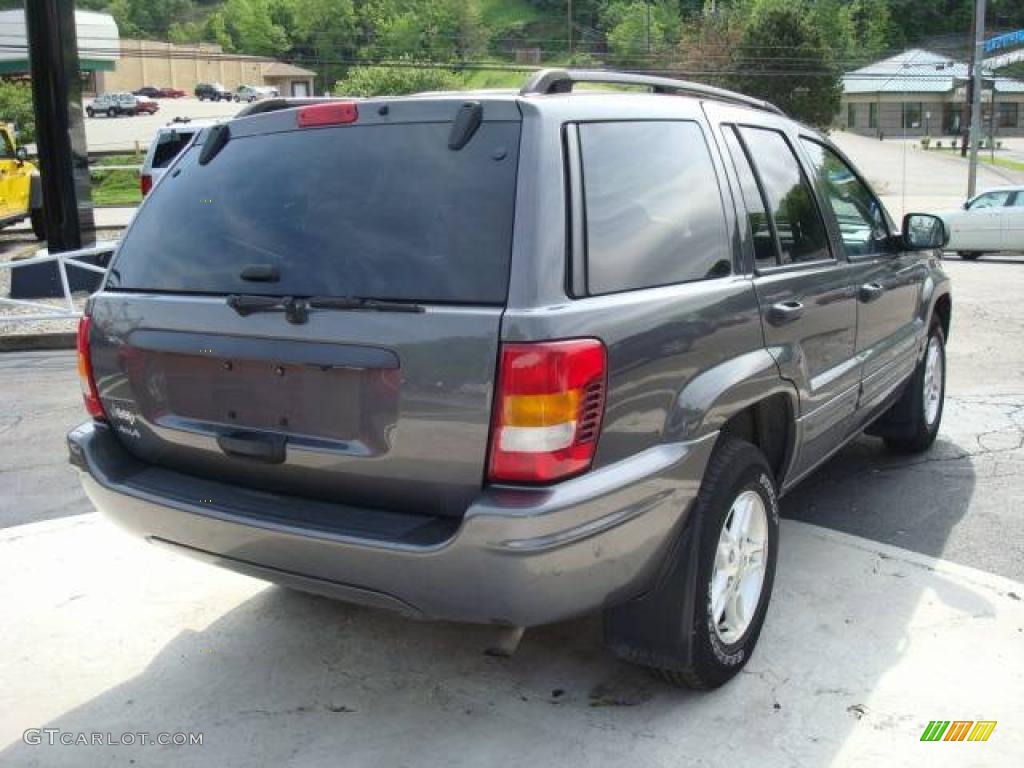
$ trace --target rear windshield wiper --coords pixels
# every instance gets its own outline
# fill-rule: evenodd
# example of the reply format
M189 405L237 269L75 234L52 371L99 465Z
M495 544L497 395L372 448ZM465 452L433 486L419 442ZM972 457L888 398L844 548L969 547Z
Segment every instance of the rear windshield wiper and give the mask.
M308 308L321 309L360 310L390 312L422 313L426 309L421 305L417 304L358 297L312 297L307 300Z
M239 294L232 294L227 297L227 305L236 311L239 315L244 317L256 313L283 310L288 321L294 324L303 324L308 318L308 308L303 299L292 297L282 297L261 295Z
M227 297L227 305L233 309L242 317L261 312L284 311L288 321L294 324L301 324L307 322L309 309L326 309L421 313L426 310L422 305L408 303L357 297L316 297L306 298L245 294L232 294Z

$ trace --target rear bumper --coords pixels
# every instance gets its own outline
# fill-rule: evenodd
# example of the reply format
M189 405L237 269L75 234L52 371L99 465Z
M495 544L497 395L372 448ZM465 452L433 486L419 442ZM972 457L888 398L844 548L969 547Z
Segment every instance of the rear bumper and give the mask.
M141 477L157 472L168 476L160 486L180 488L190 482L189 476L137 464L105 425L87 423L68 433L70 461L80 470L85 491L98 509L134 534L233 570L351 602L383 607L421 618L527 626L549 623L629 599L646 589L675 533L683 523L697 492L716 434L691 442L656 446L629 459L550 488L528 489L495 487L486 489L459 520L437 540L420 543L346 534L343 530L290 524L287 519L287 497L280 497L283 513L273 519L246 515L238 506L219 506L183 493L156 493ZM226 484L214 495L205 480L202 495L229 499L240 490ZM340 519L348 508L338 507Z

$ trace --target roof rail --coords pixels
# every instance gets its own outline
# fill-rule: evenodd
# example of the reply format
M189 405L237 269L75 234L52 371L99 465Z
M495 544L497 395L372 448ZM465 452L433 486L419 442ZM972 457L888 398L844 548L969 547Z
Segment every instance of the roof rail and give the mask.
M253 102L241 109L235 116L235 118L309 105L345 100L349 101L354 99L343 97L272 97Z
M642 86L650 87L654 93L697 96L747 106L781 115L786 114L774 104L735 92L703 84L663 77L605 70L544 69L532 74L519 92L521 96L543 94L570 93L576 83L597 83Z

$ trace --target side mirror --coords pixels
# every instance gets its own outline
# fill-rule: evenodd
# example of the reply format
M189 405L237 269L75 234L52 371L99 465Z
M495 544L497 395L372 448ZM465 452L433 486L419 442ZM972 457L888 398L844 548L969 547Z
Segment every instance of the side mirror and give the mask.
M968 210L970 207L970 202L969 200L964 202L962 206L964 210Z
M904 247L909 250L929 250L943 248L948 242L949 237L942 219L934 215L917 213L912 213L904 216L902 230Z
M15 151L15 156L19 162L25 162L28 158L28 152L25 146L18 146Z

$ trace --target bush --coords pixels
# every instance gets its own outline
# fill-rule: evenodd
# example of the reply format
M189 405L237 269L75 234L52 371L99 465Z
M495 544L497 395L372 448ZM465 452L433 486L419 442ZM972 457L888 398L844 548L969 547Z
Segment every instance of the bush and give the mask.
M425 91L452 90L460 88L463 84L461 76L453 71L428 65L415 66L411 61L408 66L360 66L349 69L346 77L334 84L332 94L367 97L382 95L401 95Z
M32 100L31 88L27 83L5 82L0 82L0 122L14 124L20 144L34 143L35 139L35 119Z
M943 143L941 140L937 140L935 144L937 149L942 149L943 147Z
M929 148L931 141L931 136L925 136L919 141L923 149L926 150Z

